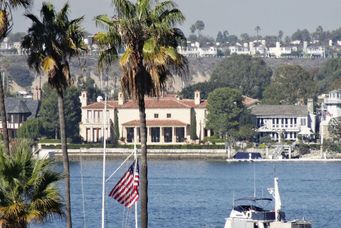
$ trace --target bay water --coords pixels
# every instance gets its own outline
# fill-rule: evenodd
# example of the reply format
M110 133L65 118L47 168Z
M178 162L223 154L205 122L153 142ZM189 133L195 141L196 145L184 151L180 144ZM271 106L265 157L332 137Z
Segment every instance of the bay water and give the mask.
M278 176L283 209L286 213L287 219L300 219L304 218L312 222L313 228L341 228L341 162L294 162L250 163L245 162L237 163L229 163L221 161L183 160L150 160L149 165L149 227L185 227L223 227L226 218L230 212L234 198L253 196L255 187L257 196L270 197L266 189L273 186L273 177ZM82 161L82 173L79 162L71 162L72 208L73 223L74 227L101 227L102 161ZM134 219L133 208L128 210L107 196L106 201L106 227L134 227ZM47 227L51 228L64 227L64 219L54 218L44 224L34 224L29 227ZM127 163L106 185L106 192L108 193L131 164ZM109 176L122 162L118 160L108 160L106 172ZM58 164L58 169L62 171L62 164ZM60 182L60 188L64 187L64 182ZM273 209L273 204L268 206Z

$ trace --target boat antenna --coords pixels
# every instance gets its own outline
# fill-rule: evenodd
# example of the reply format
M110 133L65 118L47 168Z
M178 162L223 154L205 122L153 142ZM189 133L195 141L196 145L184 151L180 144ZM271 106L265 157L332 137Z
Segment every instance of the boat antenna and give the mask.
M253 177L253 183L254 181L253 186L254 184L253 188L254 186L254 198L256 198L256 183L255 179L256 179L255 167L255 163L253 163L253 172L254 176Z

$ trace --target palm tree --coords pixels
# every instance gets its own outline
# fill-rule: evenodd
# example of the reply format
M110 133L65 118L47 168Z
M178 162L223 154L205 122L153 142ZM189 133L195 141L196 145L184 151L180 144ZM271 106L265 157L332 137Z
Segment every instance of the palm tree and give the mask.
M175 24L183 22L185 18L181 12L171 0L163 1L139 0L135 1L125 0L113 0L113 4L116 9L117 15L113 17L102 15L96 17L96 23L101 26L107 29L107 32L100 32L95 35L95 41L100 45L103 50L100 55L99 60L99 66L102 70L105 64L112 64L118 55L117 48L124 47L124 53L120 56L119 63L122 70L121 83L122 90L133 99L137 100L139 109L141 148L141 225L142 228L148 227L148 199L147 139L145 105L145 96L160 96L162 90L168 77L175 73L182 75L187 73L187 59L178 53L176 49L178 42L185 39L184 35L180 29L174 28Z
M27 140L17 141L11 148L11 155L6 154L3 147L0 148L0 221L1 227L6 228L12 227L21 228L26 228L30 222L44 222L50 217L63 215L63 207L62 198L55 183L63 178L61 174L52 170L53 161L48 159L43 159L39 160L34 158Z
M0 42L2 42L7 36L11 30L13 25L11 9L15 9L21 7L25 8L25 9L31 5L32 1L33 0L0 0ZM5 105L4 92L2 81L3 77L3 75L1 71L0 80L0 119L2 123L2 131L4 140L5 152L9 154L9 139L7 127L7 121Z
M29 28L28 33L24 38L21 46L28 51L28 65L39 73L42 71L48 76L48 82L52 87L56 89L58 97L58 109L61 141L63 157L64 172L66 183L66 208L67 228L72 227L71 212L70 182L69 165L66 140L64 108L64 91L72 82L69 65L69 59L74 56L79 55L83 51L87 49L83 41L84 34L83 29L79 26L84 17L78 18L70 21L68 17L69 9L69 5L66 3L60 12L56 12L53 5L49 3L43 3L41 10L41 21L35 16L29 13L25 16L32 20L33 25Z
M260 26L257 25L255 28L255 29L257 36L257 43L259 40L259 33L261 30Z

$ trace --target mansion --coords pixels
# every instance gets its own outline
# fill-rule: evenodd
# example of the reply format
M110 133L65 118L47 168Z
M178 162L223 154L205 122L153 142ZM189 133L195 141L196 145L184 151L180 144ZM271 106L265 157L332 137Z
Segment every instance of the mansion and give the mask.
M316 116L314 113L314 104L312 99L308 99L308 105L257 105L251 108L251 113L255 119L257 132L260 138L270 136L272 140L280 142L286 140L292 141L296 141L299 135L305 137L312 138L316 132Z
M195 91L194 99L182 99L176 96L165 96L158 98L145 97L147 132L147 144L182 144L190 141L191 115L195 114L196 133L200 141L206 136L210 136L210 131L205 128L206 110L207 100L202 100L199 91ZM123 93L118 93L118 100L107 101L107 115L108 123L114 123L115 115L117 115L120 138L121 142L129 144L140 141L140 137L139 110L136 101L132 100L125 100ZM98 142L103 140L104 136L104 113L105 103L102 99L92 104L88 104L87 92L83 91L80 97L82 108L82 117L80 125L80 134L85 142ZM108 140L114 135L113 127L107 127L108 132L106 135Z

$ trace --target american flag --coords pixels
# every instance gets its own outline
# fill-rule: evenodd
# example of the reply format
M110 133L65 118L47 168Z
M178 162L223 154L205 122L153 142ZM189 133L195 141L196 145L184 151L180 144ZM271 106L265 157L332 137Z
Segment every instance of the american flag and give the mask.
M118 182L115 186L111 191L109 195L111 197L112 197L118 201L118 202L126 207L130 208L134 203L138 201L139 197L138 186L139 188L139 167L137 162L136 167L136 169L134 173L135 163L134 161L133 164L130 166L128 170Z

